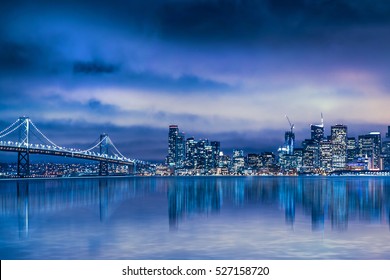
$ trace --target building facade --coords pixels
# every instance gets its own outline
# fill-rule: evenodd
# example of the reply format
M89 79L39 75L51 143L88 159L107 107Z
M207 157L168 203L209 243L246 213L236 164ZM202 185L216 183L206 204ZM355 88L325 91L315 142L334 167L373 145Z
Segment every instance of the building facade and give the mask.
M344 169L346 168L347 154L347 126L338 124L339 125L332 126L331 129L332 154L332 168L336 170Z

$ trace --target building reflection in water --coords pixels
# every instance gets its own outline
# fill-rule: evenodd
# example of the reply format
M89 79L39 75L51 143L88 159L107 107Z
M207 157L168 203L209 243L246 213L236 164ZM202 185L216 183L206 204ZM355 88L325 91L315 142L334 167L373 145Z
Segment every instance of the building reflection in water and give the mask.
M222 203L222 188L221 183L215 180L201 179L193 180L195 179L178 179L176 180L172 180L168 188L168 204L169 226L170 230L174 231L178 229L179 221L188 215L195 214L219 213Z
M142 199L152 194L163 196L167 195L169 226L170 230L178 230L181 222L187 217L194 215L207 215L220 212L222 207L233 209L238 209L250 206L259 208L257 215L262 215L265 210L272 210L266 218L278 220L280 211L283 211L285 223L294 228L298 215L308 217L313 231L323 231L328 227L332 230L343 231L348 229L348 223L352 221L364 223L390 223L390 178L369 177L365 178L347 177L324 178L320 177L226 177L174 177L172 178L138 178L39 180L21 180L1 182L0 195L0 217L17 217L20 238L26 238L29 234L30 218L45 213L59 212L79 208L89 208L95 211L101 222L108 220L122 202L131 203L136 199Z
M311 225L312 231L323 231L328 221L331 230L344 231L348 229L348 220L356 220L366 223L380 223L384 221L389 223L390 217L390 179L373 178L364 180L357 178L321 178L299 177L287 177L285 178L256 178L252 179L244 178L208 178L195 180L191 179L183 179L171 180L171 184L168 189L168 200L169 224L171 230L177 230L179 222L186 216L195 213L206 213L212 211L218 212L224 202L232 202L235 207L241 207L248 203L255 203L263 207L272 208L278 207L284 211L286 224L293 227L295 222L297 210L305 216L311 216Z
M310 188L304 190L308 193L308 197L311 198L310 206L311 210L311 214L312 228L313 231L320 231L324 230L325 216L325 207L326 191L327 189L322 186L321 183L317 183L319 184L315 184ZM302 180L300 180L301 185L302 184Z
M295 206L296 199L298 195L299 190L298 186L297 181L293 180L295 181L290 182L284 178L283 178L280 183L281 184L275 183L275 187L279 189L278 194L279 192L279 203L281 208L284 209L285 215L285 220L287 225L293 226L295 221L295 215L296 211Z
M348 225L348 194L346 185L345 181L341 181L335 180L329 187L330 196L329 203L329 212L332 229L334 229L342 231L347 229Z

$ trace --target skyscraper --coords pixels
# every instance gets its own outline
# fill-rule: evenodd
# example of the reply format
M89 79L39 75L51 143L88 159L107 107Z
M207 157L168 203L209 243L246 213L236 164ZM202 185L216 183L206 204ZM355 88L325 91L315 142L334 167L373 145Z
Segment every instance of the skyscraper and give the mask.
M183 167L185 161L186 155L185 147L186 149L185 142L185 137L184 133L180 132L179 132L176 139L176 143L175 162L175 166L180 168Z
M311 141L309 147L310 145L309 151L310 149L313 153L313 160L314 158L313 164L315 168L321 167L321 159L320 142L325 139L324 138L324 126L322 114L321 112L321 124L311 124L310 128L311 130Z
M369 159L369 169L382 169L380 156L381 152L381 136L379 132L372 132L367 135L362 135L358 136L358 148L359 156L363 157L367 156Z
M244 169L245 165L245 159L243 150L235 149L234 151L233 149L232 166L232 170L235 172L240 172Z
M321 113L321 124L311 124L310 129L311 127L311 139L315 141L320 142L323 138L324 140L324 125L322 115Z
M332 143L330 140L324 139L320 141L319 146L319 156L320 168L323 170L328 171L331 169L332 165Z
M184 163L185 157L185 138L184 134L179 132L179 129L177 125L170 125L169 127L168 140L168 155L166 159L166 162L169 166L174 167L182 167Z
M290 131L286 131L285 134L285 142L284 146L286 149L286 154L291 155L293 154L295 138L295 134L292 130Z
M247 159L248 167L249 167L253 169L257 169L259 166L259 154L250 153L247 155Z
M353 163L357 155L356 140L356 138L354 137L348 137L347 140L347 163Z
M202 139L197 142L197 148L196 146L197 152L197 156L198 160L197 164L197 168L201 169L206 170L208 165L208 161L209 151L212 149L210 148L209 147L209 140L207 139Z
M343 169L346 167L347 151L347 126L338 124L339 125L332 126L331 129L332 152L332 168L337 169Z
M218 141L211 141L210 146L211 144L212 150L211 167L214 168L216 168L218 165L220 150L220 142Z
M390 139L389 141L390 135L390 126L388 126L388 132L386 133L386 137L385 141L382 142L382 149L383 165L383 169L388 170L390 170Z
M171 125L169 126L168 141L168 155L166 161L166 163L170 166L175 166L175 161L176 147L176 143L177 137L179 133L179 130L177 125Z
M198 164L197 147L197 141L193 138L195 137L191 137L186 139L186 164L187 168L196 168Z
M304 164L303 164L306 170L316 168L320 167L319 166L319 143L316 141L312 139L305 139L302 143L302 145L304 152L309 152L311 153L306 153L306 156L304 156Z

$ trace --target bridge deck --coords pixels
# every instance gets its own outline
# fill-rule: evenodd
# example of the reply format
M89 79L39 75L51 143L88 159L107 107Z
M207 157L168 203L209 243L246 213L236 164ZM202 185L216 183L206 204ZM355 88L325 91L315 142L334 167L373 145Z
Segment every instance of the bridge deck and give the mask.
M29 154L38 154L56 156L68 157L77 158L96 161L101 161L118 164L127 165L134 165L134 162L130 161L122 160L110 157L109 156L105 157L74 151L75 152L64 150L56 150L42 149L34 147L28 149ZM14 146L0 145L0 151L11 152L27 152L27 148Z

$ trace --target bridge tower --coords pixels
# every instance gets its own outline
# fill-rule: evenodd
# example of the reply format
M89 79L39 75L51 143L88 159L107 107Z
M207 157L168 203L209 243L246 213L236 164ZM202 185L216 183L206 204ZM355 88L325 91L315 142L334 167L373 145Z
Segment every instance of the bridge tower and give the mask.
M29 148L29 133L30 135L29 127L30 121L29 117L20 117L19 120L19 124L21 124L20 128L19 129L19 145L17 145L21 148L18 152L17 175L20 177L29 176L30 174L30 169Z
M109 139L108 134L105 133L100 135L100 146L99 144L100 150L100 154L103 155L108 155L109 141ZM108 171L108 161L106 160L101 160L99 166L99 176L107 176L109 172Z

